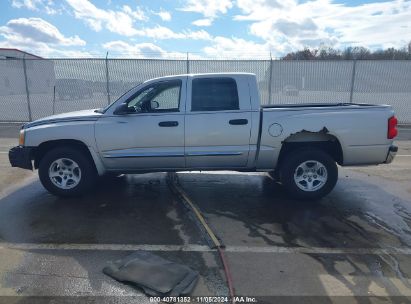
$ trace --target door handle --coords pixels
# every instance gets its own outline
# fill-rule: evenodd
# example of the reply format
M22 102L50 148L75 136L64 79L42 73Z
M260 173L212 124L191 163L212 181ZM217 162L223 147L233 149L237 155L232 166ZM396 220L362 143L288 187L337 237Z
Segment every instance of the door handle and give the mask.
M159 126L162 127L174 127L178 126L178 121L161 121L163 122L159 122Z
M244 125L248 124L248 120L246 119L232 119L234 120L230 120L229 123L229 124L234 125Z

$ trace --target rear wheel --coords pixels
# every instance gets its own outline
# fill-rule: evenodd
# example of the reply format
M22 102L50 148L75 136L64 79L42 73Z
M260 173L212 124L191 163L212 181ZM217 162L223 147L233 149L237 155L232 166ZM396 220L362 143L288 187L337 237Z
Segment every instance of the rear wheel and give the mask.
M273 180L273 181L278 182L280 181L279 171L277 170L273 171L269 171L268 174Z
M70 147L59 147L48 151L41 160L39 166L39 174L40 180L45 188L52 193L59 196L74 196L83 194L93 186L96 180L97 175L93 164L84 152Z
M296 198L311 200L318 199L328 194L334 187L338 178L338 170L335 161L326 153L317 149L305 149L303 150L291 152L289 156L284 161L281 167L281 182L289 194Z

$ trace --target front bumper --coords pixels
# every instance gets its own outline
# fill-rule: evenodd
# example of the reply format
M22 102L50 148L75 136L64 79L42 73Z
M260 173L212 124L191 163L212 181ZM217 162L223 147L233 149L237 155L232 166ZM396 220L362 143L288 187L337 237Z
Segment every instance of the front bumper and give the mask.
M33 169L32 162L33 148L31 147L17 146L18 147L14 147L9 150L9 160L12 167L18 167L20 168L32 170Z
M389 147L388 153L386 159L384 163L387 164L391 163L395 157L398 151L398 147L393 145Z

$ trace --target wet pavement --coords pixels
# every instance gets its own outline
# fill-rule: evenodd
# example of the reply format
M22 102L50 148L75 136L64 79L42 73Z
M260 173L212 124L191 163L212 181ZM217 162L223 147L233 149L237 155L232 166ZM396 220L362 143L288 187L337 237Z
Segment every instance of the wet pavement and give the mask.
M128 175L123 178L101 179L97 189L88 195L80 198L59 198L47 192L38 181L30 183L0 200L1 211L0 216L0 237L7 242L32 243L49 243L124 244L173 244L178 245L186 243L197 244L201 243L199 235L190 232L195 231L195 225L184 216L183 206L176 201L165 182L165 172L160 174Z
M340 168L340 178L334 191L319 202L301 202L290 199L279 186L263 173L207 172L178 173L179 184L202 212L210 226L226 247L226 254L233 278L236 295L257 297L260 302L322 302L411 303L411 155L411 141L400 141L400 155L392 165L358 168ZM47 193L34 175L26 177L0 195L0 296L108 296L128 300L135 296L138 302L150 302L139 289L117 282L101 273L107 261L124 257L136 249L148 250L170 260L187 265L200 272L201 279L192 295L199 296L228 294L225 278L217 253L211 250L189 212L168 187L165 173L130 175L120 178L102 179L97 189L81 199L61 199ZM4 156L0 155L1 166L7 167Z
M364 174L341 169L341 176L336 188L330 195L318 202L301 202L290 200L280 187L267 176L231 173L179 174L181 184L191 198L195 201L226 247L234 278L234 285L246 295L265 296L365 296L411 296L411 263L410 248L411 224L410 201L389 193L377 184L366 181ZM250 276L258 280L244 280ZM395 254L402 250L408 254Z
M224 244L237 246L245 244L250 245L283 246L303 246L337 248L376 248L409 246L411 242L411 214L408 208L409 201L393 195L377 185L363 180L362 174L340 168L340 179L332 193L318 202L301 202L290 199L281 187L264 174L241 174L233 172L197 174L179 174L179 180L191 198L195 201L222 239ZM232 225L226 228L228 219Z
M130 248L153 250L158 254L170 260L188 265L201 273L201 279L194 292L200 295L227 294L218 258L215 252L208 251L194 223L187 215L183 205L176 200L166 184L165 173L158 174L130 175L120 178L107 178L100 181L98 189L81 199L60 199L46 192L38 181L32 181L6 196L0 199L0 268L2 275L0 282L0 295L53 296L143 296L141 291L115 281L102 273L102 268L110 261L122 258L132 252ZM193 251L186 251L182 248L188 245L194 247ZM65 244L72 244L71 248L58 247ZM103 244L103 247L93 248L95 244ZM157 250L156 245L162 245Z

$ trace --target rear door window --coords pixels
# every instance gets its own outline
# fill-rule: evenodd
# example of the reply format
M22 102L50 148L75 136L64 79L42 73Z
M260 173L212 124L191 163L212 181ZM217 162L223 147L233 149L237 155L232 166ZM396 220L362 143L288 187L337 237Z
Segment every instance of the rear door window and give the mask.
M216 78L197 78L192 81L192 102L191 111L214 111L235 110L239 110L239 99L236 81L232 78L224 77Z

